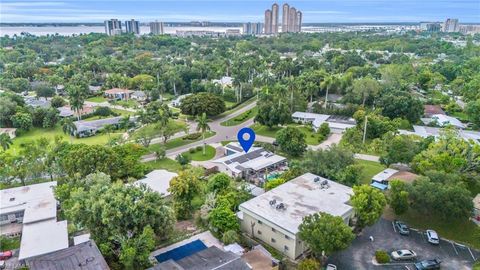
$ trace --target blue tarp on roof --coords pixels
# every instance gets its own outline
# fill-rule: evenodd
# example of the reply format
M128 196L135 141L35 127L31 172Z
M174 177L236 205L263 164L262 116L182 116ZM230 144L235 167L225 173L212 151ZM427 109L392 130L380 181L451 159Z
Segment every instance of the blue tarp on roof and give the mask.
M160 263L171 259L175 261L179 260L185 257L187 257L198 252L207 248L205 244L200 240L196 240L194 241L166 252L155 256L156 260Z
M379 189L383 191L387 189L388 189L388 185L382 184L378 182L374 181L372 181L371 186Z

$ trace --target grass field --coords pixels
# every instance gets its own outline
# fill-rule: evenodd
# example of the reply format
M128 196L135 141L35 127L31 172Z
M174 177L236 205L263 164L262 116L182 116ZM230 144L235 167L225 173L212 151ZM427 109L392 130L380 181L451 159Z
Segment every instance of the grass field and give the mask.
M194 140L183 140L183 137L169 140L165 145L166 150L179 147L185 145L202 140L202 139L201 135L198 139ZM149 152L154 152L159 149L162 145L163 144L153 144L148 147ZM205 137L206 138L208 138L215 135L215 132L206 132Z
M443 220L435 216L426 215L418 212L412 209L409 209L406 214L396 216L391 209L385 209L385 214L387 217L401 220L405 222L410 226L417 229L423 229L421 230L431 229L435 230L442 238L446 238L461 243L471 246L478 249L480 248L480 241L474 237L477 226L472 221L466 220L461 221L452 218L447 220Z
M56 136L59 136L63 138L63 140L75 143L82 143L90 145L99 144L106 144L109 140L109 134L99 134L91 137L81 138L77 138L69 136L63 133L61 126L57 125L56 127L52 129L34 128L20 135L14 139L12 145L8 151L14 153L19 151L22 145L30 141L33 141L38 139L44 137L51 141L53 141ZM118 136L123 133L114 133L110 134L111 138Z
M385 166L377 162L363 160L357 159L356 162L363 167L362 173L361 176L360 183L365 184L370 184L372 177L387 168Z
M233 118L227 120L221 123L220 124L220 125L225 126L235 126L245 122L246 121L256 116L258 110L256 107L243 113Z
M164 169L173 172L177 172L182 169L182 167L177 161L167 158L162 159L157 161L150 161L145 163L151 170L160 169Z
M93 96L95 97L91 97L85 100L87 101L99 103L107 102L109 100L102 96Z
M197 161L204 161L209 160L215 157L216 152L215 148L209 145L207 145L205 151L205 155L203 155L203 147L200 148L202 149L193 148L196 150L192 153L189 151L183 152L182 155L187 156L190 160Z

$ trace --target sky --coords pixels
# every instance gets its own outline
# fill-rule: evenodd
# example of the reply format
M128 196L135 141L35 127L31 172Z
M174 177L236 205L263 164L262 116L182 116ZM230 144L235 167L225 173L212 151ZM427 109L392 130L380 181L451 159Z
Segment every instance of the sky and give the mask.
M106 19L117 18L122 20L135 19L145 22L157 20L168 22L209 21L216 22L258 22L263 21L263 14L274 2L270 0L138 0L36 0L0 0L0 22L102 22ZM316 0L288 1L288 3L303 12L304 23L320 23L401 22L443 21L447 18L458 18L461 22L480 23L480 0ZM281 6L284 2L276 2Z

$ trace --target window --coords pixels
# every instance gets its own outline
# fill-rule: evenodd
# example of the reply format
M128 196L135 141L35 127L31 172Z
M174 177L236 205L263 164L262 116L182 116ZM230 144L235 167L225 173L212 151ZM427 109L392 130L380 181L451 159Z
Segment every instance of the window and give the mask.
M271 228L272 232L276 232L275 228Z
M262 221L258 220L258 224L262 224Z
M285 235L285 239L290 239L288 235Z
M16 214L15 212L15 217L18 218L20 218L24 216L24 212L17 212Z
M288 251L289 250L288 246L285 245L284 247L284 251Z
M271 238L271 242L274 243L277 241L273 238Z
M259 230L258 229L257 234L261 235L263 233Z

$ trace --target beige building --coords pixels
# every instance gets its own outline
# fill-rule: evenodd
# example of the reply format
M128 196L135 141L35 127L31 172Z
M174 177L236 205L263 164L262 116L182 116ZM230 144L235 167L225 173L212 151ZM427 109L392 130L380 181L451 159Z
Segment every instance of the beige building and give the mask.
M304 217L315 213L324 212L336 216L340 216L347 225L354 214L353 207L348 204L350 197L353 193L352 189L346 186L310 173L306 173L261 195L241 204L239 208L238 216L241 221L241 230L273 247L291 259L296 259L309 249L300 239L298 235L299 231L299 227Z

